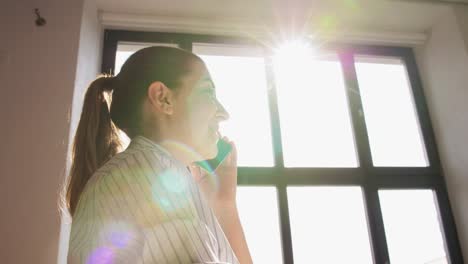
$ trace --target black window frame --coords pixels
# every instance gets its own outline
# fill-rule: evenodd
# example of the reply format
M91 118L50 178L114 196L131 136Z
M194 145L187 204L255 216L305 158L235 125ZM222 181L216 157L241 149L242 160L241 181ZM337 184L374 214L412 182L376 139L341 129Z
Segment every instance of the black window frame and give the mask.
M318 186L322 185L343 186L358 186L362 188L366 211L374 263L390 263L378 190L387 189L430 189L434 191L442 227L442 231L446 247L447 257L451 263L463 263L463 258L445 182L431 122L414 54L412 47L404 47L371 45L328 43L324 49L336 52L341 62L346 89L354 136L359 164L358 168L285 168L283 162L279 114L277 104L276 89L268 89L268 92L275 166L271 168L239 167L238 172L238 185L243 186L273 186L277 187L280 226L283 255L283 263L293 263L293 253L286 187L291 186ZM354 55L387 56L401 58L406 66L420 127L430 167L373 167L370 148L362 107L354 62ZM151 32L105 29L101 72L106 73L113 73L118 42L143 43L169 43L176 44L181 48L191 51L193 43L223 44L233 44L263 46L254 40L243 37L182 33ZM268 85L274 88L271 59L267 58L266 68ZM359 93L347 92L351 89Z

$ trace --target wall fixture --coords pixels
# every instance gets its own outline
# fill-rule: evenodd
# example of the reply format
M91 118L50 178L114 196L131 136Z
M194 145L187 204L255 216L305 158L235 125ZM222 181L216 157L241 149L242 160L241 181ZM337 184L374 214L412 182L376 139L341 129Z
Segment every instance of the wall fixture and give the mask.
M36 13L37 18L35 22L37 26L44 26L46 24L46 20L40 16L39 10L37 7L35 10L34 8L35 15Z

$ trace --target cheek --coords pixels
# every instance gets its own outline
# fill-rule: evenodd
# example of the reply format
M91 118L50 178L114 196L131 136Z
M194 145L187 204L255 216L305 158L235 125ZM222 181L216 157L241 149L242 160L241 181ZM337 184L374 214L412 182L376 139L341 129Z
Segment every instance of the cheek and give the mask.
M208 127L213 124L216 113L217 108L215 103L211 100L200 100L192 103L189 108L189 113L188 111L190 122L191 128L194 133L194 136L204 136L204 134L208 133Z

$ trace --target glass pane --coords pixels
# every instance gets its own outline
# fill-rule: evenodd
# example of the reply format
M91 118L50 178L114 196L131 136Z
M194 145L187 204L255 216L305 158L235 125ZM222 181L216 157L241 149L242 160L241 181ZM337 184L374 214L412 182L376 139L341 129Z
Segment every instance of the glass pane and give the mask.
M152 46L163 46L178 47L178 44L162 43L137 43L119 42L117 46L117 50L116 54L114 75L117 75L120 71L124 63L132 54L141 49ZM123 144L121 151L127 148L130 142L130 140L127 136L123 131L119 130L119 136Z
M445 250L440 224L433 193L431 190L380 190L379 195L382 211L387 242L389 250L391 264L435 263L439 264L448 263Z
M283 144L284 163L286 167L357 167L358 165L351 123L341 65L336 56L316 56L291 52L291 55L286 54L274 60L274 68L276 84L278 91L278 103Z
M282 264L282 251L280 237L280 232L279 217L276 187L238 187L237 192L237 201L240 218L246 238L254 263L263 263Z
M208 68L214 82L219 100L230 114L229 120L220 123L220 132L236 142L238 150L238 166L247 166L266 167L274 165L271 134L265 66L265 62L261 52L252 47L240 47L200 44L193 44L193 52L201 56Z
M152 46L163 46L178 47L178 45L177 44L165 43L136 43L120 42L117 46L117 50L115 64L114 75L116 75L120 72L121 68L124 63L132 54L141 49Z
M314 263L329 264L358 263L362 264L373 263L366 217L361 188L357 187L287 187L289 211L290 214L294 263Z
M358 56L355 63L360 92L363 105L366 124L370 143L372 158L374 166L396 166L419 167L429 166L424 145L420 130L410 85L405 65L400 59L386 58L375 58Z

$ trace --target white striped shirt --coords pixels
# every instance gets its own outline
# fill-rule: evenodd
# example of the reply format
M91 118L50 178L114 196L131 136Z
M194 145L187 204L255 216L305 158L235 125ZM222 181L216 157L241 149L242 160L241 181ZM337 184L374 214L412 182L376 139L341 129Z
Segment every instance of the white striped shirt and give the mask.
M84 263L89 264L114 263L226 263L235 264L239 263L212 210L207 203L186 166L158 144L143 136L136 136L126 150L116 155L93 174L80 197L73 219L69 245L69 263Z

